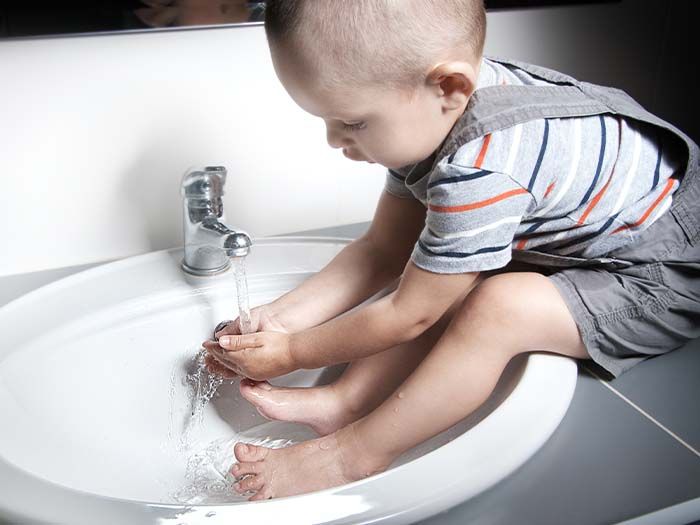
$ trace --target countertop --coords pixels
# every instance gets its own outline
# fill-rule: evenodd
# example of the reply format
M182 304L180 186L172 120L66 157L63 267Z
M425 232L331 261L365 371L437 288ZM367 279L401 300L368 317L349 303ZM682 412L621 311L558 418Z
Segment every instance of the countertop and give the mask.
M579 363L578 381L571 405L561 424L545 445L515 473L486 492L448 511L423 521L422 525L453 525L469 523L502 525L578 525L623 523L637 525L662 524L689 524L700 518L700 344L698 339L671 353L645 361L617 379L608 380L604 371L591 363ZM0 277L0 306L34 289L95 265L90 264L41 272ZM355 238L366 230L368 222L302 232L296 234ZM428 478L415 483L431 483Z

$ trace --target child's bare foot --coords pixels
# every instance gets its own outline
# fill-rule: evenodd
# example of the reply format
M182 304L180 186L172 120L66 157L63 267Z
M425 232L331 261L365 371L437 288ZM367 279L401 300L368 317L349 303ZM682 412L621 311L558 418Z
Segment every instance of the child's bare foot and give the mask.
M308 425L321 436L327 435L350 423L363 415L354 410L337 394L332 385L308 388L298 388L276 387L265 381L255 381L248 379L243 379L240 384L240 391L243 397L253 404L261 415L269 419L302 423Z
M330 435L281 449L273 449L241 443L237 443L234 448L235 456L239 462L231 468L231 472L237 479L245 477L233 486L238 493L253 492L250 501L295 495L345 484L385 470L391 461L372 458L355 438L353 427L350 425Z

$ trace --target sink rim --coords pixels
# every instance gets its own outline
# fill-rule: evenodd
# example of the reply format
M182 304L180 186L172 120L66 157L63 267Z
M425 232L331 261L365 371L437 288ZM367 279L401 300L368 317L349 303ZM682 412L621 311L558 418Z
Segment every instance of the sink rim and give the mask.
M27 300L34 299L48 293L56 291L89 278L96 277L103 273L125 268L168 254L184 255L184 247L176 247L148 252L98 264L95 266L52 281L13 299L0 307L0 315L11 309L23 304ZM294 244L298 243L321 244L348 244L355 239L350 238L327 236L271 236L262 238L253 238L252 250L259 245ZM232 270L228 270L220 274L209 276L187 276L194 281L199 281L212 284L229 275Z
M576 382L577 368L573 360L550 354L530 354L525 359L521 377L510 394L489 414L468 432L421 457L377 475L345 485L307 494L254 503L238 502L225 505L183 505L143 502L97 495L53 483L15 467L0 454L0 481L9 489L0 493L0 515L20 516L24 519L46 520L48 514L37 506L35 502L53 503L50 513L51 519L74 523L89 523L108 512L127 523L151 523L176 516L186 523L190 518L203 518L207 512L213 512L225 519L242 519L249 515L257 519L270 520L284 516L286 523L307 523L314 518L308 513L325 514L324 523L402 522L410 515L411 522L449 507L482 492L510 474L531 457L552 434L562 419L572 399ZM468 484L465 473L469 468L453 458L469 454L472 443L485 433L492 443L503 439L497 430L504 424L509 427L513 421L522 423L523 431L515 442L508 441L508 452L495 460L501 467L476 483ZM11 308L20 308L25 304L90 277L96 277L152 259L169 258L183 251L180 247L131 257L92 268L50 283L14 300L0 309L0 318ZM254 244L325 243L347 244L351 239L328 237L276 237L257 240ZM442 478L450 482L440 486L419 486L418 480L427 479L439 467ZM521 406L525 397L532 388L542 390L542 395L535 396L536 405ZM353 509L359 509L362 502L379 498L382 504L371 504L363 511L354 511L342 501L355 501ZM537 425L527 425L527 409L536 412L540 420ZM317 501L328 501L322 509L315 508ZM396 496L400 491L404 503L398 504ZM334 509L338 512L329 520L328 511ZM213 284L218 281L209 277L204 279Z

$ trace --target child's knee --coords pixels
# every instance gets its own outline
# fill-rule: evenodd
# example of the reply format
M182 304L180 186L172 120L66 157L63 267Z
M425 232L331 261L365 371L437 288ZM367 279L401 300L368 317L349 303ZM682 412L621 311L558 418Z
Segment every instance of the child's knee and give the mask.
M575 322L564 300L551 280L541 274L530 272L511 272L498 274L487 278L467 296L459 313L462 333L479 333L485 347L500 347L511 357L519 353L535 350L550 351L583 359L588 356Z
M547 278L540 274L529 272L498 273L485 279L468 294L463 303L460 315L468 317L475 323L482 327L492 325L500 330L512 323L526 322L536 312L538 302L542 299L542 295L537 291L549 284Z

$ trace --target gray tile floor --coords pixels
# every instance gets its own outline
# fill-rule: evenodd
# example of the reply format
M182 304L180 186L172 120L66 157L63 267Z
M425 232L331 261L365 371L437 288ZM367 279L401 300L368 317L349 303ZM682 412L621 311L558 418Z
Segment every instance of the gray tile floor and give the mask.
M660 359L646 361L633 369L633 373L625 374L609 383L612 387L648 413L660 424L665 426L696 450L700 450L700 340L696 340Z
M512 476L479 497L463 504L440 516L423 521L427 525L442 525L472 522L495 524L570 524L615 523L698 497L700 493L700 460L646 418L599 384L598 380L585 373L580 373L573 401L566 416L553 436L535 456Z

